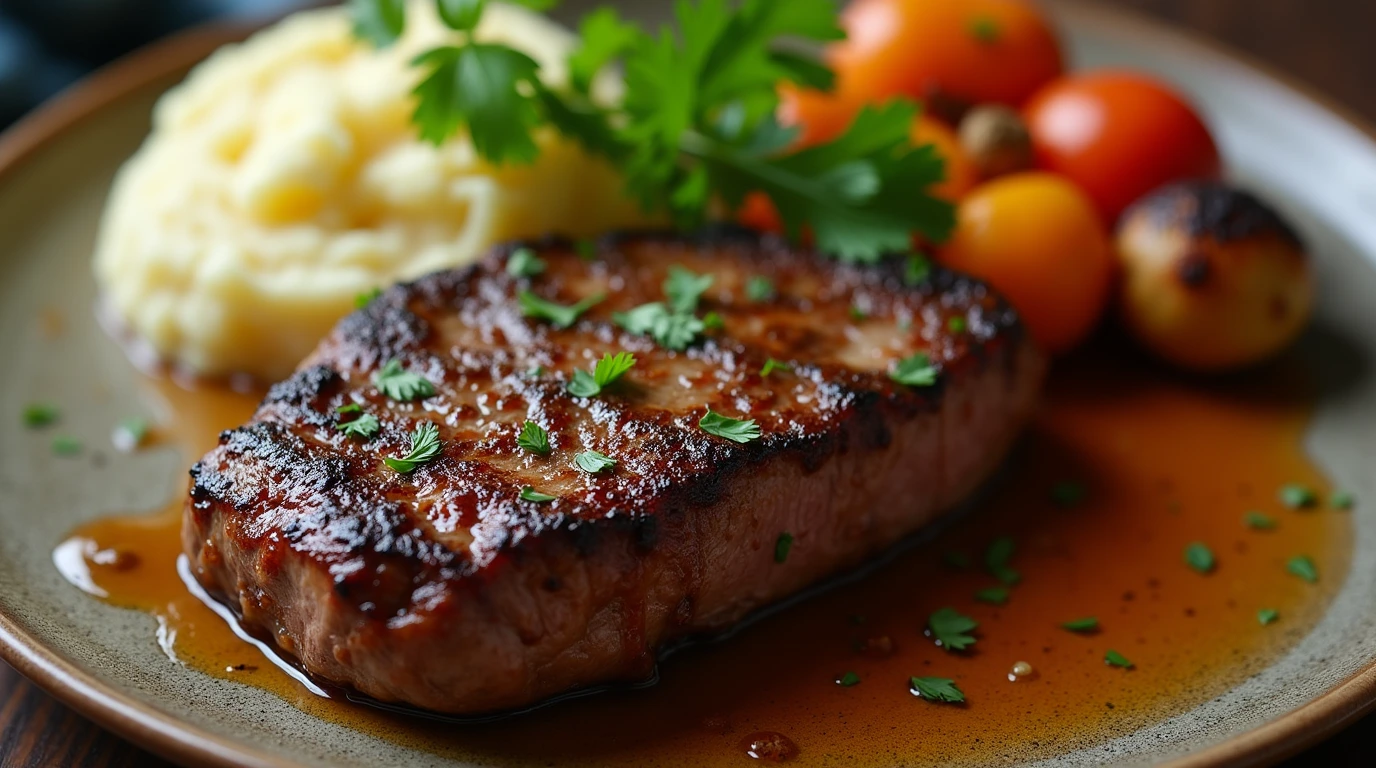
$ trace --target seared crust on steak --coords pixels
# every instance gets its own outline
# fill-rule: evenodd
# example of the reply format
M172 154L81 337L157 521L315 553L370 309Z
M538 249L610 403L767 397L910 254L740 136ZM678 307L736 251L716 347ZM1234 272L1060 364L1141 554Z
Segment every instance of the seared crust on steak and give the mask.
M567 240L527 243L548 265L534 278L512 278L504 267L516 246L501 247L479 264L395 287L344 320L292 377L272 388L251 423L221 435L220 445L193 467L183 538L197 578L316 675L375 697L450 713L473 714L520 707L581 687L648 676L657 650L676 637L722 629L754 610L880 552L968 495L995 467L1032 410L1045 367L1010 308L979 282L936 268L914 275L899 257L871 267L841 265L766 236L734 231L683 237L647 233L608 236L587 260ZM612 314L665 298L661 285L671 264L714 277L700 310L718 312L724 324L684 352L670 352L613 324ZM574 371L622 349L636 355L636 366L597 398L576 398L565 389ZM601 293L608 297L566 330L523 316L515 296L524 288L564 305ZM390 401L370 380L392 358L435 384L435 396L412 402ZM383 457L405 455L410 433L425 420L439 426L441 456L406 475L384 467ZM697 424L708 408L730 417L756 419L763 437L743 445L705 433ZM896 361L925 350L941 371L935 386L912 388L889 378ZM357 402L381 421L381 432L366 441L339 432L337 407ZM517 446L527 418L546 428L554 451L541 457ZM592 449L617 459L614 470L590 476L573 464L575 452ZM745 286L753 276L768 277L778 292L764 301L750 301ZM786 531L794 542L784 562L775 562L775 542ZM520 500L526 485L557 498L545 504ZM769 357L793 367L761 376Z

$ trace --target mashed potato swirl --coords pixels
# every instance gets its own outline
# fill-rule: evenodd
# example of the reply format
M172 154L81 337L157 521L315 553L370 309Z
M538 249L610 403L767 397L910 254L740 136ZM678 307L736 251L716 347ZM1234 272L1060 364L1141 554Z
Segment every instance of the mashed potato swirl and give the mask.
M247 374L270 381L287 375L360 295L374 288L471 261L496 241L555 232L580 236L644 222L636 207L620 195L620 181L612 170L549 130L540 133L541 156L534 165L493 167L476 156L467 138L458 137L437 148L419 141L409 119L418 72L408 64L417 53L449 40L429 0L412 0L405 36L392 47L378 52L354 39L346 11L335 8L300 13L209 58L157 103L152 133L118 175L104 217L95 257L95 272L114 315L168 361L199 375ZM574 42L571 34L538 14L496 3L487 10L476 37L505 42L537 59L547 80L557 84L566 76L564 61Z

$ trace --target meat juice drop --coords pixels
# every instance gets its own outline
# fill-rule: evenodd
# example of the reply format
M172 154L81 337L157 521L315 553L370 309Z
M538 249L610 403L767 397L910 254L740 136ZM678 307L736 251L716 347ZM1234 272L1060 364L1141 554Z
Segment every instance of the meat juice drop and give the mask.
M1275 499L1280 485L1300 483L1327 499L1329 484L1301 450L1312 402L1286 374L1227 384L1184 382L1142 361L1093 350L1059 365L1038 418L992 489L934 539L910 547L857 582L843 584L746 627L728 640L681 650L661 665L659 684L646 689L613 691L481 725L460 725L387 712L334 697L255 644L189 591L179 576L181 498L161 513L101 518L74 533L54 554L68 579L102 600L158 615L162 630L150 621L149 642L162 642L168 655L206 674L261 686L311 715L440 755L504 765L695 766L781 761L791 764L1001 764L1048 757L1132 732L1213 698L1293 647L1322 616L1348 567L1350 521L1344 513L1321 507L1298 514ZM154 383L176 417L158 431L183 451L188 465L213 443L220 430L247 421L259 396ZM947 607L976 621L973 644L960 653L943 649L924 633L930 614ZM960 705L913 696L912 678L950 679L966 699ZM1011 539L1013 580L984 566L987 550L995 539ZM1217 559L1212 571L1193 571L1181 555L1191 542L1205 543ZM1301 553L1319 565L1317 584L1287 574L1283 563ZM1275 519L1275 530L1248 529L1243 518L1251 510ZM1098 619L1093 632L1070 632L1060 624L1091 616ZM1131 663L1131 669L1105 663L1110 649ZM1279 618L1263 626L1260 610L1275 611Z

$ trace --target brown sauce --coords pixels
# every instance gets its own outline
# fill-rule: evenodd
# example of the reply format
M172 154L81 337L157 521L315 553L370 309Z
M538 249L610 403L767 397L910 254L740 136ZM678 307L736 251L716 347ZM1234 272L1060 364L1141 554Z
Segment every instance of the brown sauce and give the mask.
M754 623L727 641L686 649L663 664L658 685L574 700L500 722L461 726L392 714L312 693L188 591L177 573L181 500L159 515L106 518L80 529L56 554L69 579L116 605L149 611L158 618L157 639L170 656L205 673L262 687L316 716L438 753L499 764L622 765L729 765L749 762L748 751L781 757L795 765L997 764L1050 756L1119 736L1200 704L1264 668L1306 634L1323 614L1347 569L1350 520L1324 503L1331 488L1301 449L1311 405L1288 370L1278 370L1223 384L1183 380L1149 364L1096 351L1058 367L1041 414L991 494L936 538L912 548L871 574ZM211 446L219 430L248 419L257 397L217 391L190 392L158 384L177 417L162 437L185 448L189 460ZM944 651L922 634L929 613L948 605L979 620L978 642L963 654ZM1010 535L1018 547L1010 563L1022 576L1004 606L979 603L974 592L999 584L980 564L990 541ZM960 705L935 703L912 695L908 680L913 676L953 678L968 700ZM1276 498L1279 486L1301 483L1318 492L1320 503L1307 511L1286 510ZM1195 540L1209 545L1218 562L1204 575L1185 564L1184 549ZM1286 561L1307 554L1319 567L1317 584L1287 574ZM1067 506L1052 489L1067 480L1085 486L1084 500ZM1276 530L1249 530L1242 516L1253 509L1276 519ZM1086 616L1099 618L1099 631L1073 634L1058 624ZM1133 662L1130 670L1105 664L1109 648ZM1276 609L1279 619L1263 627L1256 613ZM948 553L962 553L971 565L955 568Z

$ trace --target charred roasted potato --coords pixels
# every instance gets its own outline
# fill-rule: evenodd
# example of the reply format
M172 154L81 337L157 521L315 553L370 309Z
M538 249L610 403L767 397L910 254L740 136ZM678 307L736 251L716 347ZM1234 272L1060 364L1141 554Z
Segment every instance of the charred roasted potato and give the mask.
M1128 209L1122 218L1117 236L1117 253L1121 266L1120 309L1126 324L1142 343L1169 361L1191 369L1216 371L1248 365L1276 353L1295 338L1310 317L1314 289L1309 260L1297 234L1277 213L1254 196L1221 182L1207 181L1171 185L1150 194Z

